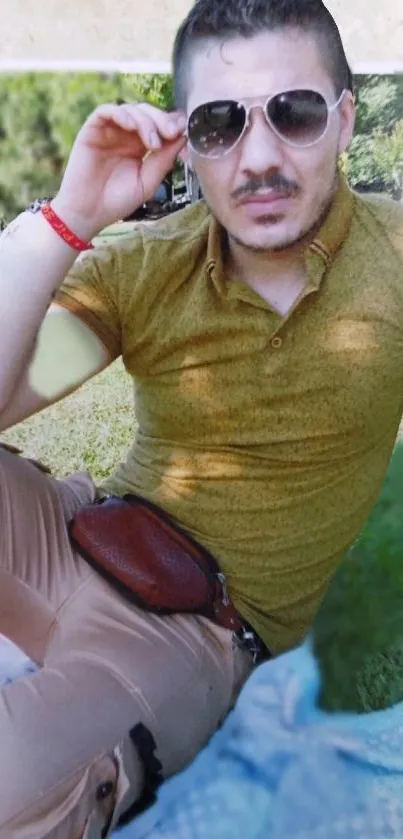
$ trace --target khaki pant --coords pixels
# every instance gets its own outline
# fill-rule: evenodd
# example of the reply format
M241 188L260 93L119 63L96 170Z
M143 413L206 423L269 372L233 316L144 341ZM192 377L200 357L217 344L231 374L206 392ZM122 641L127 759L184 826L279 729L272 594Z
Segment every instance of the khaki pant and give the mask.
M97 839L109 835L120 816L138 800L144 788L143 765L128 733L140 723L152 734L165 777L182 769L206 743L232 705L252 666L250 655L233 645L231 633L196 615L160 617L142 611L125 601L71 549L65 523L79 505L93 500L95 493L93 482L85 472L61 481L45 476L34 464L0 447L0 630L41 666L40 670L0 689L0 839Z

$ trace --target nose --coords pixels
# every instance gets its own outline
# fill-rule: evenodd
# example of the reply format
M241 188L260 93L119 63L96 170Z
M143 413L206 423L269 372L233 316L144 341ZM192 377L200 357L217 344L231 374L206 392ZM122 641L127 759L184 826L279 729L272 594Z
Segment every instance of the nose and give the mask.
M261 108L252 108L249 113L249 121L240 145L241 165L244 171L252 172L255 174L262 174L271 169L279 169L283 166L284 145L271 128L268 123Z

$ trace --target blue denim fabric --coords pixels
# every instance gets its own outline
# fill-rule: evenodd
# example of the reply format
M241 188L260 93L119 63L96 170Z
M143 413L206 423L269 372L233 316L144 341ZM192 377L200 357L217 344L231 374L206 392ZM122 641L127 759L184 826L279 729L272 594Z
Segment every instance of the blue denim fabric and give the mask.
M320 683L319 671L308 643L296 650L260 666L248 680L233 711L223 726L189 768L163 785L156 804L142 816L116 834L117 839L281 839L403 839L403 703L385 711L362 715L322 712L317 706Z

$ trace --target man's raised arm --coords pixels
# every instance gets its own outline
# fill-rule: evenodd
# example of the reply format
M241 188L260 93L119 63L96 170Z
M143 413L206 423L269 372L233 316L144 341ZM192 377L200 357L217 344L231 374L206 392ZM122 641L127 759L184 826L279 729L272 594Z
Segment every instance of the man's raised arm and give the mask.
M78 257L76 248L51 226L43 214L26 211L16 218L0 236L0 431L73 391L112 360L95 334L74 315L66 311L62 317L61 307L50 305L53 297ZM51 208L64 226L81 240L88 242L106 226L128 215L152 196L160 183L173 166L184 143L185 118L179 114L166 113L148 104L120 105L109 104L98 107L84 124L76 138L58 194L51 202ZM64 373L59 380L55 372L57 356L68 359Z

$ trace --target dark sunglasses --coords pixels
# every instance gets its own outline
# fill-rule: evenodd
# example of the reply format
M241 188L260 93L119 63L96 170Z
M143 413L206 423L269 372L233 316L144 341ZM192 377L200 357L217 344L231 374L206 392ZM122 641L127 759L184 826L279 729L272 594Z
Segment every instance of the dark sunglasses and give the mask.
M280 139L291 146L302 148L312 146L324 136L328 127L331 112L337 109L346 91L343 90L337 102L329 104L321 93L312 90L302 89L282 92L268 98L264 105L251 104L247 106L242 102L231 100L223 100L208 102L197 107L191 114L188 120L187 135L190 146L197 155L207 158L218 158L230 152L242 138L249 124L250 110L254 107L261 107L269 126Z

